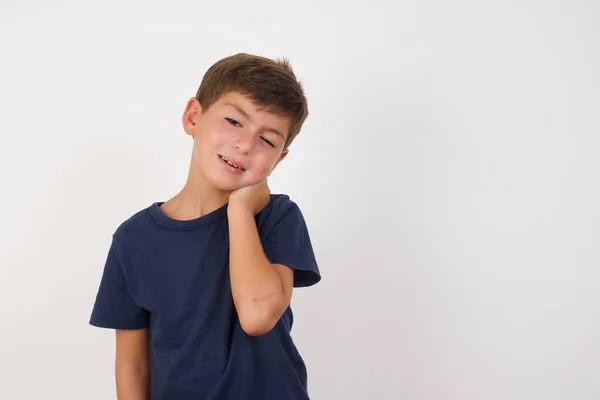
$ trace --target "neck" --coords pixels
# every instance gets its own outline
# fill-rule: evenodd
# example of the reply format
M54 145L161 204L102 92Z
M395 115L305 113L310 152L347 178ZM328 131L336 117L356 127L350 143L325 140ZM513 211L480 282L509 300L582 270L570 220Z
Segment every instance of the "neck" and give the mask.
M225 205L228 201L230 192L218 190L208 183L205 178L191 168L190 169L186 183L180 192L161 206L162 211L168 216L174 219L183 220L188 220L201 217Z

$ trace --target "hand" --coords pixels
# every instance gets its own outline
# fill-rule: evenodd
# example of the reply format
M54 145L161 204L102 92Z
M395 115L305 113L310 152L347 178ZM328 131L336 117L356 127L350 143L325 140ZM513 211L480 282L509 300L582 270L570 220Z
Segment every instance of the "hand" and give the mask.
M266 179L253 185L242 187L233 191L230 195L229 200L229 209L239 209L250 212L254 215L258 214L269 202L271 193Z

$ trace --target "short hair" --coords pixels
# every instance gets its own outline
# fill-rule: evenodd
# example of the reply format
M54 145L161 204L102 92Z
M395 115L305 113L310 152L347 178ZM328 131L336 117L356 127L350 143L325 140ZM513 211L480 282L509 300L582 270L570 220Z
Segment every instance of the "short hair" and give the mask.
M229 92L238 92L249 97L258 107L283 117L290 118L290 127L284 148L287 148L299 133L308 115L307 101L302 84L296 77L290 63L286 58L274 59L243 53L239 53L219 60L206 71L196 95L196 97L203 109L207 109L224 95Z

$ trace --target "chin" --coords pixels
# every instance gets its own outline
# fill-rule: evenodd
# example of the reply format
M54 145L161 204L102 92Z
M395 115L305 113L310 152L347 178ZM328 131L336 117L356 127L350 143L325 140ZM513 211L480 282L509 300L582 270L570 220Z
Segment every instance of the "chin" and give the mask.
M223 181L216 180L211 182L213 187L219 191L227 192L231 192L243 186L239 183L223 182Z
M256 176L255 174L249 175L240 174L236 176L228 173L221 173L221 171L212 170L208 176L210 184L216 189L222 191L233 191L240 188L253 185L259 183L267 177Z
M213 187L220 191L230 192L245 186L248 186L249 184L242 180L223 179L223 177L219 177L217 176L210 180Z

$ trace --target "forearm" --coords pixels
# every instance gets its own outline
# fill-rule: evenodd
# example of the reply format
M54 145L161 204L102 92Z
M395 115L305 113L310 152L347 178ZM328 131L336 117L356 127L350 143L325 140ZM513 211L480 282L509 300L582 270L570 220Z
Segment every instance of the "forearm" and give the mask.
M279 275L264 253L255 221L252 213L242 208L233 207L228 210L230 243L230 267L231 287L234 303L242 324L263 326L272 322L274 313L278 303L285 297L284 286Z
M118 400L150 400L150 369L147 362L142 362L138 363L116 363L116 380L117 396Z

